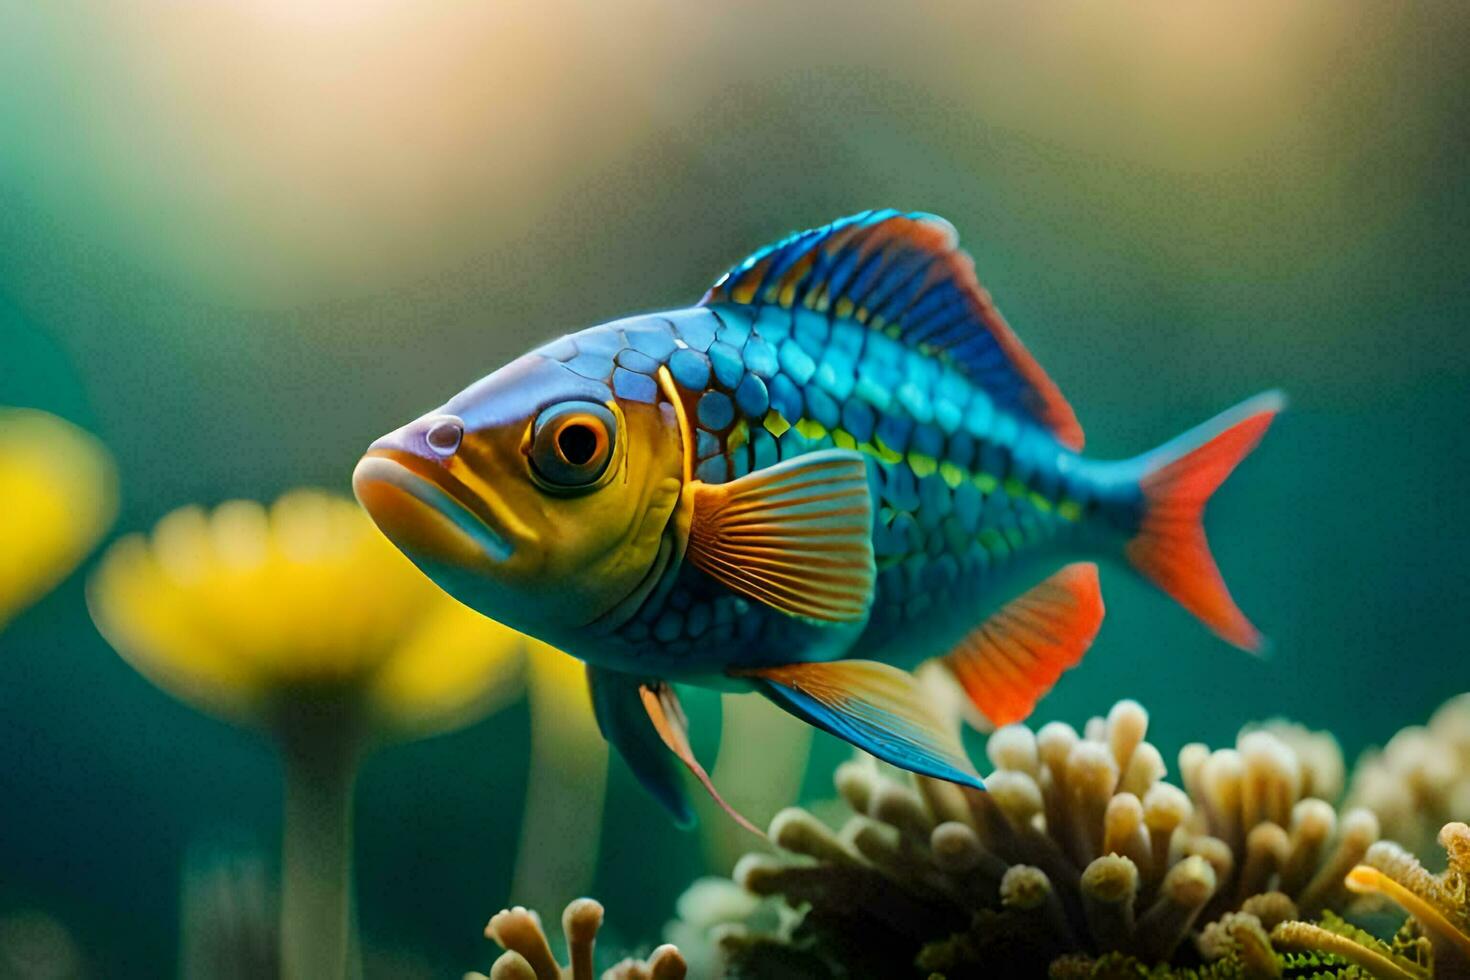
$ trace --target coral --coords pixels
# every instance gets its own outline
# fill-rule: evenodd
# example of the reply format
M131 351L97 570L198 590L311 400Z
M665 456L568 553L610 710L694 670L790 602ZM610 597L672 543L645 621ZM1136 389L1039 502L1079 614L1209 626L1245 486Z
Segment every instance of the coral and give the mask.
M780 854L747 854L732 877L752 895L781 902L787 913L774 928L755 925L752 909L725 901L726 916L684 907L675 934L703 931L718 948L725 976L904 977L959 978L1002 975L1262 977L1319 973L1350 976L1363 969L1320 948L1285 955L1273 939L1346 907L1353 898L1343 880L1359 863L1385 851L1374 814L1361 808L1340 812L1329 803L1344 783L1342 759L1330 737L1279 724L1244 730L1233 748L1213 750L1191 743L1178 756L1182 788L1163 781L1166 763L1147 739L1147 714L1128 700L1077 732L1066 724L1003 727L990 737L986 751L993 768L984 793L891 770L863 757L839 766L834 782L850 814L837 832L803 809L783 810L769 830Z
M567 905L562 917L563 931L568 943L570 964L562 967L553 956L548 938L536 913L521 907L501 911L492 917L484 933L506 951L495 962L488 975L472 973L466 975L466 980L593 980L595 941L605 916L601 903L583 897ZM663 945L654 950L646 960L626 959L602 973L603 980L684 980L688 972L686 962L674 945Z
M1393 736L1381 750L1366 753L1355 766L1347 797L1354 805L1366 807L1378 815L1385 833L1425 860L1438 860L1435 837L1445 823L1470 816L1470 692L1448 700L1432 716L1427 725L1406 727Z
M1470 825L1453 821L1442 828L1437 840L1448 855L1448 867L1441 875L1432 874L1412 855L1396 843L1382 840L1369 848L1362 864L1353 868L1346 878L1347 887L1354 892L1381 896L1397 904L1411 916L1419 933L1427 942L1429 956L1438 976L1470 976L1470 852Z
M761 962L771 967L772 976L821 975L819 962L809 969L804 969L805 954L788 944L794 928L803 921L803 915L777 896L759 897L727 878L706 877L697 880L679 897L676 908L677 917L665 927L664 940L678 946L689 964L691 977L710 978L719 976L727 947L750 943L763 945Z
M0 626L71 572L111 524L116 511L116 477L110 455L91 435L60 419L40 411L0 407L0 527Z
M1410 726L1397 733L1382 750L1366 753L1354 770L1347 796L1352 804L1373 811L1392 838L1373 843L1343 882L1350 892L1386 899L1408 913L1410 920L1390 944L1328 914L1321 923L1285 922L1270 933L1276 948L1330 956L1386 978L1470 977L1470 827L1449 818L1470 813L1470 694L1461 694L1442 705L1425 726ZM1441 874L1432 874L1414 854L1437 862L1442 851L1449 865Z
M1367 932L1354 926L1329 911L1319 923L1289 921L1278 924L1271 932L1270 940L1282 953L1282 963L1289 968L1312 969L1323 966L1339 967L1344 973L1355 968L1368 976L1388 980L1422 980L1431 975L1427 967L1400 955L1393 947Z

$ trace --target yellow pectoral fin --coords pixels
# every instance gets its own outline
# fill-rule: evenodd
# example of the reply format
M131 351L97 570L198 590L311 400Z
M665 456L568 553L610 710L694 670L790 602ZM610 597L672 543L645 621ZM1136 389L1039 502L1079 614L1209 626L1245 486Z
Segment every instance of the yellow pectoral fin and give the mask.
M872 506L864 457L854 450L825 450L797 457L724 484L690 483L685 491L693 497L687 557L694 565L732 589L786 613L826 622L861 622L871 601L875 572L871 539Z
M1099 587L1097 566L1084 561L1066 566L1002 608L964 638L944 659L977 709L998 727L1027 718L1037 701L1053 686L1062 672L1076 665L1093 641L1103 619L1104 609Z

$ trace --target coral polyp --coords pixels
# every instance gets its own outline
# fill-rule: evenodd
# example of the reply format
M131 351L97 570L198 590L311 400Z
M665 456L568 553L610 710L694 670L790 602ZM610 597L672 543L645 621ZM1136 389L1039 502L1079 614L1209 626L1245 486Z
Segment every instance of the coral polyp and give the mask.
M1449 856L1449 867L1441 875L1432 874L1412 855L1395 843L1382 841L1370 848L1363 863L1353 869L1346 878L1346 885L1352 892L1380 895L1401 907L1411 916L1416 930L1427 940L1434 964L1444 976L1470 976L1470 896L1466 893L1470 878L1470 827L1460 821L1442 827L1438 840Z
M593 980L595 943L604 918L603 906L591 898L582 898L569 903L562 916L563 933L566 937L570 962L565 966L558 963L552 953L549 940L536 912L519 906L499 912L486 924L485 935L506 950L495 962L488 976L473 972L466 975L466 980ZM685 980L688 966L675 946L666 944L657 948L645 959L628 958L602 972L602 980Z
M1434 712L1427 724L1406 727L1394 735L1382 748L1365 754L1355 769L1348 792L1349 800L1373 810L1382 819L1385 835L1398 841L1423 860L1437 860L1436 837L1445 823L1470 817L1470 692L1451 699Z
M1297 974L1426 976L1429 961L1450 969L1466 951L1465 880L1470 831L1452 823L1441 836L1457 862L1442 876L1431 876L1399 845L1380 840L1380 820L1366 807L1335 808L1344 781L1341 755L1331 737L1280 724L1245 729L1230 749L1189 744L1179 752L1180 787L1166 781L1163 757L1146 738L1148 717L1141 705L1126 700L1079 732L1064 723L999 729L985 749L992 767L984 792L898 772L861 757L838 767L834 783L848 813L837 830L802 808L783 811L769 829L778 854L748 854L731 876L746 892L782 906L784 915L759 927L750 907L722 921L684 905L673 933L687 938L698 919L723 977L783 976L795 963L811 977L910 976L944 980L1001 975L1070 977L1137 975L1276 976ZM1343 920L1364 891L1382 892L1411 912L1427 942L1383 943Z

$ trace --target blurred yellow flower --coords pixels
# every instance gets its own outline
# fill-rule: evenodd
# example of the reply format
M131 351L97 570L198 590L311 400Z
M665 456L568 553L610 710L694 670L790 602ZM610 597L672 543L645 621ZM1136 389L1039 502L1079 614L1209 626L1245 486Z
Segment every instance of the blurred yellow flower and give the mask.
M351 939L352 790L361 756L374 742L418 736L467 724L519 691L525 646L522 636L461 606L417 571L379 532L352 501L303 489L285 495L268 509L245 500L222 504L211 513L189 506L163 518L150 536L132 535L112 545L89 584L89 604L100 631L133 666L160 687L196 707L270 732L281 748L285 779L281 906L282 976L289 980L346 980Z
M160 687L194 705L236 721L271 727L279 710L294 697L355 699L374 737L413 737L466 724L520 691L523 637L464 607L437 588L388 543L352 501L304 489L284 495L268 510L255 502L231 501L208 513L195 506L177 510L160 521L149 538L137 534L118 541L109 550L89 585L89 602L99 629L133 666Z
M59 583L83 558L114 519L116 509L116 481L112 461L103 446L89 434L47 413L26 409L0 408L0 533L0 628L19 610Z

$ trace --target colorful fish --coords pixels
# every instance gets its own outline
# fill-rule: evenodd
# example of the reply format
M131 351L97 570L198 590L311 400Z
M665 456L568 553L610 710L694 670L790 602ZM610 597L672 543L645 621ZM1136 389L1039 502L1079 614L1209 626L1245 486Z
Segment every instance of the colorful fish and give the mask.
M526 354L371 445L353 475L357 497L388 537L445 590L480 611L584 660L599 724L645 786L685 825L693 819L674 756L714 791L692 752L672 681L763 694L785 710L901 768L977 787L982 786L952 727L936 717L908 669L940 656L980 711L997 725L1020 720L1090 645L1104 616L1095 559L1123 559L1236 647L1257 650L1261 637L1231 599L1209 552L1201 520L1207 499L1261 437L1284 402L1279 392L1260 395L1152 451L1118 462L1083 457L1083 433L1070 406L995 309L949 223L930 214L869 211L787 238L740 261L695 307L592 326Z

